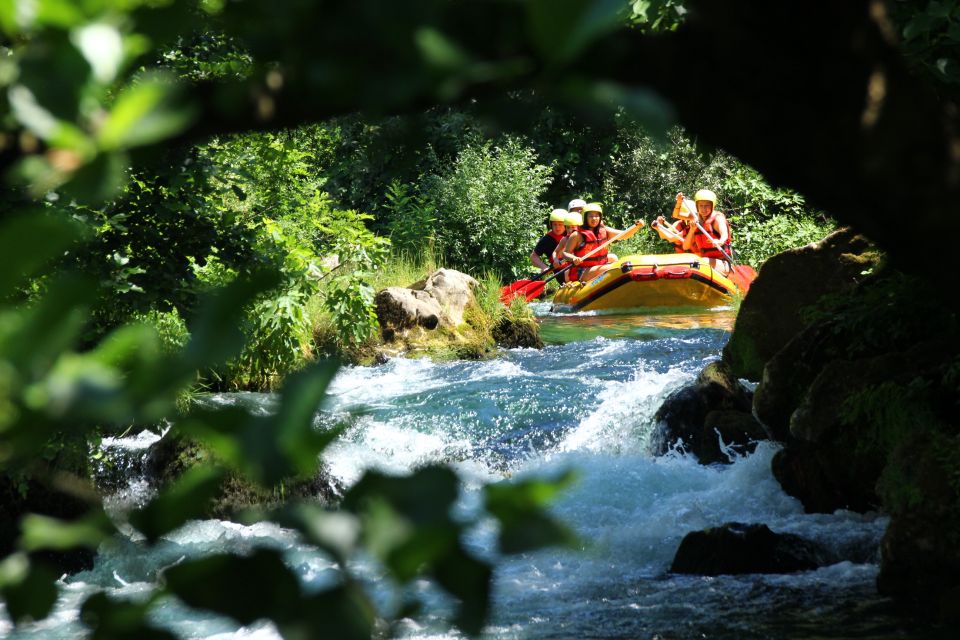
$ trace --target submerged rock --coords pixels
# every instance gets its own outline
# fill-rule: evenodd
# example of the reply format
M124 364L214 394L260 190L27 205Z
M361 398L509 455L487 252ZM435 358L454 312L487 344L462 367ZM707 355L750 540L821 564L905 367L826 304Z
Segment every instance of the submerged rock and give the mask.
M766 439L766 433L750 412L752 394L735 378L727 365L718 361L706 366L692 385L688 385L670 394L655 414L656 427L651 437L651 450L654 455L662 455L682 444L684 449L694 454L702 464L731 461L727 451L740 453L753 451L757 441Z
M775 533L763 524L746 524L733 522L717 527L689 533L683 539L675 555L670 571L675 573L714 576L732 574L780 574L812 570L833 562L831 555L822 547L811 541L792 534Z
M229 474L222 484L217 495L213 498L205 515L212 518L229 519L242 509L274 506L286 500L316 500L326 504L332 504L339 500L345 490L340 482L331 476L322 464L311 478L291 478L278 487L266 489L255 484L235 473ZM215 461L212 453L200 443L175 431L172 427L161 440L151 447L147 457L146 467L150 483L161 488L175 481L185 472L196 465L209 464Z

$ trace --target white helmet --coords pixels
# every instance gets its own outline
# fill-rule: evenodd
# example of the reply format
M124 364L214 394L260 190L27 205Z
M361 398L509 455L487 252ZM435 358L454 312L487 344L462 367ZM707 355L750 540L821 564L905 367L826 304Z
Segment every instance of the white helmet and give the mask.
M551 213L549 217L549 222L565 222L569 213L563 209L554 209Z
M569 204L567 209L572 210L576 208L581 208L585 207L587 203L581 199L572 199Z

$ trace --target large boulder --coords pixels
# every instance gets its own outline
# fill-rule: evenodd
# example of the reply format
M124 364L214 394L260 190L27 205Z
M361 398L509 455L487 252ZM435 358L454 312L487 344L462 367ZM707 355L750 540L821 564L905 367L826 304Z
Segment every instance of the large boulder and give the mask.
M423 280L411 285L410 289L426 293L436 300L442 310L445 322L454 327L463 323L465 309L475 301L474 292L479 285L473 277L458 271L440 268Z
M694 383L681 388L668 396L655 415L656 426L649 444L654 455L662 455L682 444L683 448L696 456L702 464L731 461L727 452L751 452L758 440L766 439L766 433L751 413L751 393L735 378L727 365L718 361L709 364L703 369Z
M923 408L908 401L906 389L925 380L935 381L941 373L943 355L949 347L939 339L922 343L904 352L894 352L856 360L833 360L827 363L808 386L789 419L789 447L778 453L773 462L773 471L787 493L799 498L808 512L829 512L842 508L862 512L879 508L883 502L877 492L877 483L897 442L909 427L912 412L924 412ZM893 403L902 395L903 404L895 407Z
M863 278L863 274L879 263L879 255L867 240L850 229L841 229L818 242L775 255L765 262L739 310L734 330L728 343L723 349L723 358L731 367L737 377L760 381L765 363L805 327L804 310L826 294L847 292Z
M675 555L670 571L676 573L713 576L735 574L780 574L811 570L829 564L834 560L825 549L810 541L792 534L775 533L764 524L746 524L733 522L717 527L689 533L683 539Z
M468 307L475 304L474 290L479 284L470 276L450 269L439 269L426 278L406 288L400 287L389 287L377 293L375 301L376 312L384 339L392 341L401 336L408 337L410 329L421 328L430 331L440 328L454 329L464 322L464 315Z
M956 625L960 620L960 509L958 505L956 470L947 452L960 453L960 434L948 437L919 434L899 446L881 482L881 491L892 517L881 543L881 569L876 582L880 593L892 597L917 613L940 620L942 624Z
M424 291L419 291L398 287L389 287L377 293L375 300L376 312L381 329L385 338L392 339L396 332L416 327L422 327L429 330L435 329L439 326L443 312L437 300Z

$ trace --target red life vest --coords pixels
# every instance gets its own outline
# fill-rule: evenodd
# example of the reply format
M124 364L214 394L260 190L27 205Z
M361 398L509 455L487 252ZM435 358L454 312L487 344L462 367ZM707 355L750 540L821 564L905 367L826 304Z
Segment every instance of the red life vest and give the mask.
M686 222L681 220L675 227L676 232L682 237L685 237L689 228ZM687 251L683 249L682 242L679 244L673 244L675 253L687 253Z
M710 238L699 228L695 229L693 241L693 252L703 257L725 259L724 252L728 255L730 254L731 240L731 228L725 217L721 218L726 228L727 239L719 250L711 238L712 236L714 240L719 239L711 233ZM714 231L713 226L717 219L718 212L714 210L701 227L709 232Z
M607 240L607 235L606 228L601 225L596 233L590 230L583 228L579 231L582 241L579 247L574 251L574 255L581 258ZM579 266L585 268L606 264L607 262L608 248L605 246L595 253L581 262Z

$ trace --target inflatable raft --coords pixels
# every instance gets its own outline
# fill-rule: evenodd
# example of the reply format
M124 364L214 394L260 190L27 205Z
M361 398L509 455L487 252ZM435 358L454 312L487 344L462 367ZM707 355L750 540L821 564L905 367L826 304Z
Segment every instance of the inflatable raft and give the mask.
M556 293L553 300L553 310L563 312L622 309L650 307L711 307L729 304L738 290L736 285L724 275L712 268L707 260L694 254L676 253L660 255L628 255L611 265L603 273L589 281L566 283Z

